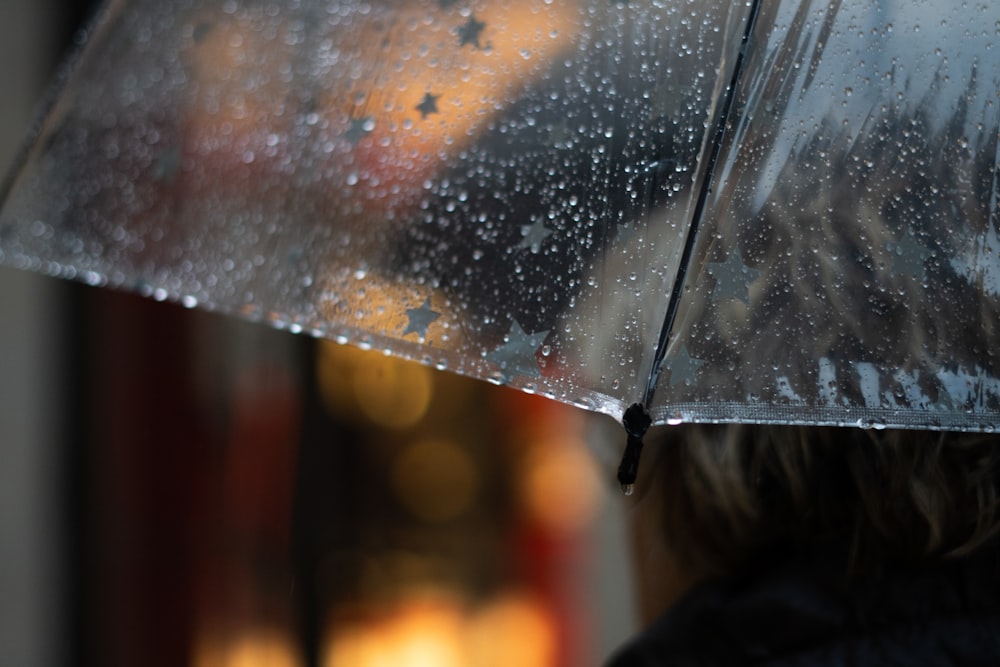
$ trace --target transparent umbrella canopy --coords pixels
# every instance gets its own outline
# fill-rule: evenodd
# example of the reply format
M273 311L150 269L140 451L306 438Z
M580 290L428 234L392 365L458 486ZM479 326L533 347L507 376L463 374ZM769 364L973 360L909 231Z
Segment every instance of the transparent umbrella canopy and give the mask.
M620 417L632 406L641 433L646 422L722 421L991 430L1000 423L1000 4L950 1L790 0L519 0L299 1L119 0L105 7L7 186L0 221L0 263L261 320L293 331L362 345Z

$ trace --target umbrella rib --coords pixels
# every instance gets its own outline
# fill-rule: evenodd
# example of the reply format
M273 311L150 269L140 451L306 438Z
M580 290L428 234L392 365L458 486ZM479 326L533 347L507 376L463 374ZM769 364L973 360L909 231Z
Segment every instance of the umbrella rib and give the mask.
M700 224L711 188L717 162L719 157L736 94L737 85L742 74L744 60L761 4L761 0L753 0L726 94L718 114L706 169L685 241L675 280L673 284L663 325L661 329L642 403L648 409L660 376L674 322L678 311L688 267L692 257Z

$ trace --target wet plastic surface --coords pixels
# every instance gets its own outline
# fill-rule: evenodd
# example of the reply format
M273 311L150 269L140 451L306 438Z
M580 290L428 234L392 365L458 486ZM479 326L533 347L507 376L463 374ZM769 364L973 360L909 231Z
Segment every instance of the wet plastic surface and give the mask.
M234 2L112 2L18 172L0 215L0 263L254 318L304 333L359 344L619 416L632 402L647 402L656 421L721 420L990 429L1000 422L1000 375L993 352L1000 340L1000 251L997 170L1000 118L1000 8L952 3L603 1Z

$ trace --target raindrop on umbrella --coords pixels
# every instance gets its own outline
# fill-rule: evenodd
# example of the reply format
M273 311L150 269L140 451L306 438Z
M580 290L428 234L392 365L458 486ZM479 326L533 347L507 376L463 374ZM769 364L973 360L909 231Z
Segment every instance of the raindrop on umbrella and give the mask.
M685 421L790 423L985 430L1000 426L1000 329L1000 234L997 223L1000 52L994 46L1000 6L889 5L851 0L830 3L651 0L499 3L305 1L270 10L220 1L130 0L108 5L28 150L6 184L0 216L0 263L257 319L340 341L354 341L624 418L628 438L621 482L631 485L645 425Z

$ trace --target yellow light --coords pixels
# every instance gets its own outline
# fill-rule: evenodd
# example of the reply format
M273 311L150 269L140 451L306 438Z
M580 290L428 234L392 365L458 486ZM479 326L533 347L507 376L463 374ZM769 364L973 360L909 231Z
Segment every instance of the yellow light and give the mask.
M557 643L556 622L552 615L540 602L525 594L512 593L501 596L472 614L458 598L424 593L397 604L383 616L350 625L335 623L321 663L324 667L532 667L551 667L557 660Z
M596 465L583 443L575 439L540 441L529 453L521 479L520 496L529 514L553 530L570 532L584 528L596 511L601 491L601 483Z
M427 522L441 522L456 518L471 506L479 487L479 476L475 464L467 452L452 442L441 440L423 440L409 446L400 452L392 466L392 486L398 497L413 515Z
M467 667L463 658L461 609L457 603L444 600L419 600L403 604L386 618L348 628L337 628L332 637L322 664L326 667Z
M241 633L232 639L221 636L208 636L195 647L193 663L194 667L299 667L302 662L288 633L270 628L257 628Z
M389 357L379 352L354 348L325 341L320 343L317 363L319 390L325 404L330 411L344 418L356 418L359 412L380 426L392 428L406 428L414 425L425 415L433 396L434 384L433 371L416 363Z
M360 408L370 420L384 426L394 428L404 428L413 425L423 417L430 403L433 385L430 369L415 363L375 354L369 357L364 366L356 369L353 378L353 388Z
M557 645L555 622L550 612L540 603L531 597L521 594L509 594L492 602L469 621L466 635L469 648L469 665L475 667L549 667L556 663Z

